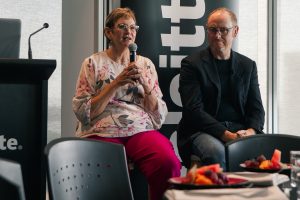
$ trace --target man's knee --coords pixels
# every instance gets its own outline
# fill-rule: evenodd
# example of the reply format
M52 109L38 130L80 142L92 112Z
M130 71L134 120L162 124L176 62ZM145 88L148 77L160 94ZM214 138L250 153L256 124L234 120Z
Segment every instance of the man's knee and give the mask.
M200 165L205 165L219 163L225 170L225 149L224 145L221 141L214 137L210 135L206 134L199 134L193 141L192 153L191 162L199 163L197 164Z

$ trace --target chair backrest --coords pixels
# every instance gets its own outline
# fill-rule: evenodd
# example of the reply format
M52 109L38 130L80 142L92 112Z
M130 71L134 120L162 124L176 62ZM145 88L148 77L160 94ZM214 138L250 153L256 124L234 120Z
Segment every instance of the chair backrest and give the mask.
M19 58L20 45L21 31L21 20L17 19L14 19L0 18L0 58Z
M19 163L6 159L0 158L0 199L4 198L4 197L11 200L25 200L25 196L21 166Z
M290 150L300 150L300 137L292 135L280 134L259 134L253 136L242 138L229 142L225 146L227 171L240 171L243 169L239 165L246 160L254 158L262 154L268 159L271 159L272 156L275 148L281 151L281 161L284 163L289 163L290 157Z
M47 163L48 185L50 199L55 200L73 199L76 200L111 200L124 199L129 200L133 199L132 191L129 177L125 150L123 145L107 142L78 138L60 138L54 140L47 144L45 151Z

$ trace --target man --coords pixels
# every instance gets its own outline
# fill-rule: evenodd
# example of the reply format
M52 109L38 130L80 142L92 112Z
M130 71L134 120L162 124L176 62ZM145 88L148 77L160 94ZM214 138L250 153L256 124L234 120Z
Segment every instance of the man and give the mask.
M183 106L182 118L178 127L178 147L180 155L186 167L190 167L191 160L191 156L197 156L201 165L220 163L225 171L225 152L224 143L240 137L245 137L256 134L262 133L265 113L262 103L259 87L256 62L232 50L232 44L238 33L239 29L236 16L233 12L226 8L218 8L209 14L206 26L209 47L206 49L191 55L182 60L180 73L179 90Z

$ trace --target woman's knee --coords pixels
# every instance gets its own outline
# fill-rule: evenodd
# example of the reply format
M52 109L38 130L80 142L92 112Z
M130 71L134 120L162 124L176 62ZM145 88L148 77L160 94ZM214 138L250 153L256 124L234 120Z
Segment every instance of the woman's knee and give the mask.
M171 176L180 176L181 163L179 159L175 153L172 146L170 146L172 145L167 143L165 147L160 149L154 156L153 154L153 162L154 162L156 166L158 166L160 172L168 174Z
M155 174L159 176L167 176L171 177L180 175L181 164L178 158L175 153L173 146L169 139L157 132L152 132L154 133L140 135L140 138L138 142L140 146L138 153L130 153L134 155L132 159L140 161L137 163L140 164L143 171L149 175L151 174ZM129 149L131 149L133 144L136 149L137 141L131 141L131 146L128 146Z
M164 158L162 158L160 164L161 162L162 169L163 167L166 172L169 170L172 171L172 174L180 176L178 175L181 175L177 173L180 173L181 165L181 163L178 157L173 153L173 154L168 156L164 156Z

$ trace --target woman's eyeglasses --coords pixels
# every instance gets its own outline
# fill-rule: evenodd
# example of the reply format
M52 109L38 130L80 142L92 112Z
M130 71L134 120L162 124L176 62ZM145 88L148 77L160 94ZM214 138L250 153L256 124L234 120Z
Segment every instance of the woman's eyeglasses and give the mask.
M228 27L230 28L224 27L218 27L220 28L214 27L207 27L206 29L208 33L213 34L220 33L222 37L223 36L226 36L229 32L229 31L235 27L235 26L231 27Z
M126 30L130 29L132 31L136 31L136 33L139 29L139 26L137 25L129 25L125 24L121 23L123 24L118 24L117 27L118 28L121 30Z

